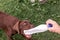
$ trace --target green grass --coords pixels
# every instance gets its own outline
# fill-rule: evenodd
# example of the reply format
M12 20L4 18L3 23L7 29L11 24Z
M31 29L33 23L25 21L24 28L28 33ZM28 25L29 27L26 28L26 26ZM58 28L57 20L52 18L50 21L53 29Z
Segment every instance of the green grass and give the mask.
M27 19L36 26L40 24L45 23L47 19L52 19L56 21L58 21L56 22L60 24L60 0L48 0L45 4L41 4L37 1L34 3L32 3L28 0L0 0L0 11L2 11L10 14L11 15L16 17L21 20L26 20ZM49 32L47 32L36 34L33 35L33 40L60 40L60 35L55 33L52 33L48 31ZM6 37L5 33L3 32L5 31L0 30L0 40L7 40ZM16 40L24 40L24 38L20 35L17 34L13 36L13 39Z

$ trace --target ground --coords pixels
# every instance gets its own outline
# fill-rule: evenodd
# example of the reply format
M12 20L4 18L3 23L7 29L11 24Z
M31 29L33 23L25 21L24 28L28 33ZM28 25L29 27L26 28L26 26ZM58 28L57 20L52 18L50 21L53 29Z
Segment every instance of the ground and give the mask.
M47 2L43 4L39 3L41 2L36 1L35 3L31 3L30 0L0 0L0 11L6 12L7 13L11 15L16 17L21 20L26 20L26 19L30 21L30 22L36 26L40 24L41 24L45 23L47 19L52 19L56 21L57 21L58 24L60 24L60 0L47 0ZM48 31L47 32L36 34L33 35L33 40L60 40L60 35L55 33L52 33ZM6 36L3 30L0 30L0 40L7 40L6 37ZM26 40L20 35L17 34L13 36L13 39L16 40Z

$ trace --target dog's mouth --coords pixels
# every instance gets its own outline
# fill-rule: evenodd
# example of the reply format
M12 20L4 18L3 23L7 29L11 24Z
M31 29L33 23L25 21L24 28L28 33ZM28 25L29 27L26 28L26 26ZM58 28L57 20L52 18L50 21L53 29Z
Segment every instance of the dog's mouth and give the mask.
M26 35L24 34L27 39L29 39L33 36L31 35L26 34L28 35Z
M30 40L32 36L33 35L27 34L26 33L25 35L24 30L26 30L30 29L34 27L33 24L29 23L31 22L26 21L22 21L20 24L20 28L19 29L21 35L22 33L22 36L26 38L28 40Z

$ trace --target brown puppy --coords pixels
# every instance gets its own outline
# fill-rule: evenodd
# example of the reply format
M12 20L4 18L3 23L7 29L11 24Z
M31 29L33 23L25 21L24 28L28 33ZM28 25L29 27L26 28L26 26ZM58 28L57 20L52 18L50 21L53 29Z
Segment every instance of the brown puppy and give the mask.
M33 28L33 25L27 20L22 20L22 21L17 19L17 18L10 15L8 15L2 12L0 12L0 29L4 30L8 38L8 40L13 40L12 37L13 35L17 33L22 35L23 36L28 40L33 40L31 38L27 38L25 35L23 31L27 29Z

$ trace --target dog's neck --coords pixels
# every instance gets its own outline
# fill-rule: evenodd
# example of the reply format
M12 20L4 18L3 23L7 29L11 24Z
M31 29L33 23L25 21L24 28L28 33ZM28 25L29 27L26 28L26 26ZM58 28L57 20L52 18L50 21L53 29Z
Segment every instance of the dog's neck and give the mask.
M13 30L17 31L19 35L19 24L18 26L19 22L19 21L13 26Z

